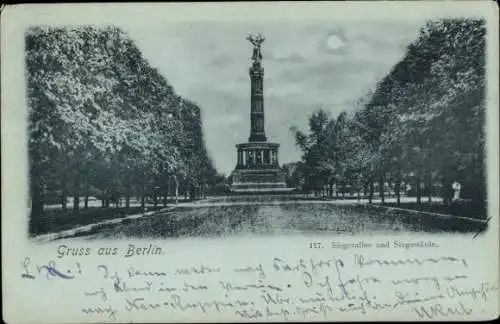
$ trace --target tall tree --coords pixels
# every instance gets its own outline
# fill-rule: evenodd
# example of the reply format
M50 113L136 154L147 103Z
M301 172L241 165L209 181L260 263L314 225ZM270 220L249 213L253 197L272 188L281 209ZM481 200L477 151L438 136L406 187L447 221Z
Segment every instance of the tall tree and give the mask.
M131 195L141 196L144 205L146 196L154 194L157 187L165 191L168 176L186 174L186 166L198 173L190 178L198 187L205 171L211 175L215 172L206 150L201 127L201 108L178 96L165 78L143 58L142 54L127 34L115 27L98 28L93 26L68 27L35 27L26 32L26 68L29 121L30 190L32 201L32 219L43 212L44 196L48 193L58 193L65 207L67 195L73 197L76 203L83 195L86 207L91 191L102 198L106 207L112 200L118 205L119 198L124 197L128 206ZM73 207L79 209L78 202Z

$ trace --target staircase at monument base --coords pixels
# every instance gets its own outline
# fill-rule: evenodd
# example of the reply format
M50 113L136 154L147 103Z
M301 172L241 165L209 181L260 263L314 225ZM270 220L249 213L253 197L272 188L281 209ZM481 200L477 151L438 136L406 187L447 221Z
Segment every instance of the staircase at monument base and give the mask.
M233 181L231 189L234 192L250 192L287 191L293 190L293 188L286 188L285 176L282 170L278 169L274 169L264 170L261 169L257 170L235 170L233 173Z

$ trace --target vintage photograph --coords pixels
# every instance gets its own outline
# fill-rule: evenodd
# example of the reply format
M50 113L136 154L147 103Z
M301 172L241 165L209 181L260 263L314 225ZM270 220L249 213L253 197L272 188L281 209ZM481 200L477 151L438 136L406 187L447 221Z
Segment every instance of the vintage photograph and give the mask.
M184 323L265 322L490 320L499 317L498 226L499 163L498 156L498 6L486 1L376 1L310 2L148 3L21 5L0 7L2 174L2 306L5 323Z
M29 195L27 236L51 241L63 238L97 239L259 236L293 233L338 235L415 233L480 234L488 228L485 144L486 82L485 71L486 22L480 18L402 19L395 17L391 20L335 21L330 20L292 21L286 23L168 22L134 27L81 25L61 26L33 25L25 32L25 75L28 116Z

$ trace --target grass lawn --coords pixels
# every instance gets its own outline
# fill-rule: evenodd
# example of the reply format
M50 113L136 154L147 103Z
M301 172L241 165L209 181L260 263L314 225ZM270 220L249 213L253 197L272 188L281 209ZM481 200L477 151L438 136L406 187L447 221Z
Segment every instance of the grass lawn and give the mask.
M143 209L140 207L131 207L127 208L123 207L113 208L92 207L87 209L82 209L76 212L71 209L64 211L61 209L55 209L47 210L37 218L30 220L30 234L33 236L42 234L58 232L64 230L80 226L91 224L105 220L125 217L127 215L142 213ZM154 207L148 207L148 211L155 210ZM164 207L157 207L156 210L162 208Z
M445 205L441 203L426 202L424 198L420 206L415 202L402 202L399 206L395 203L385 203L384 206L395 207L420 211L439 213L457 216L462 217L468 217L478 219L487 219L487 212L486 203L482 204L464 200L455 202L449 205Z
M406 232L477 232L485 229L485 225L477 222L453 219L443 219L410 212L390 210L384 210L366 205L337 205L325 203L286 203L270 202L269 204L253 205L241 205L190 207L179 207L173 210L138 219L129 219L119 224L96 229L93 238L121 238L130 237L141 238L200 237L229 236L240 234L255 234L259 235L297 233L316 233L321 232L337 234L392 234Z

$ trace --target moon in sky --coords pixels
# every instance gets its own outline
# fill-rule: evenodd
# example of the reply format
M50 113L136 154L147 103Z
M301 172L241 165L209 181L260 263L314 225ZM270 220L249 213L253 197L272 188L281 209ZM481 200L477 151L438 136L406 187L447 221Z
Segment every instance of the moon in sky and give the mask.
M338 49L343 46L343 42L341 38L336 35L330 35L327 39L327 45L329 49L334 50Z

